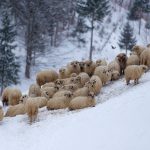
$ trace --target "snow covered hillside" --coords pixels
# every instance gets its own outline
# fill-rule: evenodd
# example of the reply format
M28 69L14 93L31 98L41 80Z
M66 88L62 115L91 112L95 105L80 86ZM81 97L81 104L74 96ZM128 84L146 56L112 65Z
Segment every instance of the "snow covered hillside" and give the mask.
M149 99L150 95L149 89L150 85L150 71L144 75L139 84L135 86L131 85L127 86L123 80L116 81L116 82L103 88L100 95L97 98L97 103L96 107L86 109L79 111L74 111L70 112L66 109L67 110L51 111L47 111L46 108L41 109L39 115L39 121L31 125L27 124L28 120L26 115L9 118L5 118L0 125L0 132L1 150L9 150L7 149L16 150L42 150L40 149L49 150L49 149L56 150L68 150L73 149L84 150L82 149L91 150L97 150L101 149L106 150L142 150L140 149L148 150L150 149L150 145L149 141L150 137L150 132L149 128L150 124L150 116L149 118L150 108L149 110L150 103ZM107 101L104 103L102 102Z
M35 76L38 71L46 69L51 68L58 70L61 67L66 66L67 63L73 60L82 60L88 59L89 55L90 39L90 31L84 35L86 41L86 45L81 45L81 47L78 47L78 42L74 39L70 37L71 38L64 38L59 47L55 48L54 48L50 51L51 47L48 47L44 55L43 55L36 60L36 65L32 67L31 74L31 78L32 79L28 80L24 77L25 63L25 54L23 46L20 43L22 43L20 40L18 49L17 53L20 57L21 64L21 74L20 72L21 80L21 84L17 86L21 87L22 92L26 93L30 84L34 82L35 82ZM93 60L94 60L102 58L105 58L108 62L114 59L115 57L120 51L125 52L124 50L120 50L118 43L120 36L120 34L123 28L127 21L126 17L128 11L118 6L114 6L112 3L111 10L111 15L107 16L102 24L97 24L97 25L94 31L94 38L93 47L94 45ZM150 39L150 34L145 28L145 23L143 19L142 21L141 34L139 37L138 32L138 22L130 22L131 25L134 29L134 35L136 36L137 40L137 44L143 45L147 45L149 43ZM111 46L117 47L115 49L111 49L113 48Z
M138 85L134 85L133 82L127 86L124 78L109 83L103 87L100 93L96 98L97 103L95 107L74 111L69 111L68 109L60 110L48 111L45 107L39 110L38 121L32 124L33 125L28 124L28 119L27 115L21 115L14 117L5 117L1 123L0 121L0 150L76 150L150 150L150 128L150 94L149 90L150 84L150 71L145 74L141 78ZM30 85L36 82L35 79L36 73L45 69L52 68L58 71L58 69L64 66L69 62L73 60L83 60L88 59L90 43L90 31L84 35L87 43L78 48L78 42L71 37L67 38L64 37L63 42L60 43L59 47L54 48L50 51L51 47L48 47L44 55L37 58L35 66L32 67L31 74L31 79L27 79L24 77L25 63L25 52L23 44L18 40L19 46L16 53L20 57L21 65L21 73L20 71L21 83L16 86L21 89L22 93L27 93ZM111 15L105 18L104 22L100 26L99 23L94 31L94 44L93 60L104 58L109 62L114 59L117 54L121 51L118 45L118 41L122 30L127 21L126 16L128 11L116 5L112 5ZM150 32L146 31L145 27L145 21L142 19L141 36L138 35L138 22L129 22L134 29L134 35L136 35L137 40L137 44L146 45L150 42ZM117 47L112 50L112 46ZM5 113L8 108L4 108Z

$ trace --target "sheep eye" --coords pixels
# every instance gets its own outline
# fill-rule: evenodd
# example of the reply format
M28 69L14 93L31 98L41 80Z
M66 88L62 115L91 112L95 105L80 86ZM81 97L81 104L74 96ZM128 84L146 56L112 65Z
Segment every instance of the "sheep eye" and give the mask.
M46 93L47 96L48 94L48 92L44 92Z

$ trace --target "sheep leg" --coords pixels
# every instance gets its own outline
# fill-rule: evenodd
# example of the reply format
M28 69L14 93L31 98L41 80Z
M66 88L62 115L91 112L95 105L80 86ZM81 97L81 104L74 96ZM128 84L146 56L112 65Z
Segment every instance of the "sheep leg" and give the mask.
M130 83L130 79L126 79L126 84L129 85Z

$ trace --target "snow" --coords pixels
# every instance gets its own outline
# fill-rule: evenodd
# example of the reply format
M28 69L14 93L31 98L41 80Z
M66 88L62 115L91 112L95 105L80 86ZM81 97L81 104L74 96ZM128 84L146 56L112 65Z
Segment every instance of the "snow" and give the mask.
M110 83L100 92L107 97L103 97L102 101L97 101L96 107L75 111L70 112L66 109L67 110L51 111L47 111L45 107L41 109L39 115L38 122L34 123L31 125L28 124L28 120L26 115L9 118L9 117L4 119L0 126L0 133L1 149L4 150L10 149L13 150L26 150L24 149L33 150L39 150L43 149L47 150L51 149L55 150L66 149L64 150L75 149L83 149L90 150L92 149L97 150L101 149L106 150L113 150L111 149L120 150L142 150L140 149L148 150L150 149L150 145L149 141L150 135L149 125L150 127L149 107L150 103L149 99L150 95L149 91L150 83L150 71L143 76L138 85L134 86L132 81L129 86L126 85L124 80L122 79L114 83ZM105 93L105 91L113 88L113 92ZM112 94L115 95L112 98ZM98 96L101 97L101 94Z
M76 149L81 150L101 150L150 150L150 129L149 131L150 124L150 108L149 110L150 103L149 99L150 95L149 89L150 85L150 71L149 73L144 74L138 85L134 86L133 81L128 87L125 83L125 79L122 78L117 81L111 82L102 88L100 94L96 97L97 103L96 107L71 112L66 109L65 110L49 111L45 108L40 109L38 117L38 121L29 126L27 115L22 115L11 118L7 117L0 123L0 150L51 150L72 150ZM36 74L38 71L50 68L57 70L61 67L66 66L67 63L73 60L78 60L87 59L89 54L90 32L89 32L83 36L85 36L87 42L85 46L77 47L78 43L73 39L64 39L60 46L51 50L47 49L44 57L42 56L37 59L36 64L31 71L31 79L27 80L24 76L25 63L25 53L23 45L19 45L17 52L17 56L20 56L21 64L21 84L17 85L23 93L27 93L30 84L34 83ZM126 10L118 7L116 9L112 8L112 16L107 17L102 25L96 24L99 28L94 31L94 46L93 59L104 58L109 62L121 51L117 43L122 29L127 20L126 17ZM134 33L136 36L139 44L146 45L150 39L147 35L150 35L149 32L144 29L145 20L142 20L141 36L138 35L138 22L130 22L134 29ZM102 38L99 37L102 29L104 26L104 34ZM109 41L104 47L105 42L109 37ZM117 48L112 50L111 45L115 46ZM103 51L101 49L104 45ZM6 111L7 107L3 110ZM22 43L19 40L18 43Z

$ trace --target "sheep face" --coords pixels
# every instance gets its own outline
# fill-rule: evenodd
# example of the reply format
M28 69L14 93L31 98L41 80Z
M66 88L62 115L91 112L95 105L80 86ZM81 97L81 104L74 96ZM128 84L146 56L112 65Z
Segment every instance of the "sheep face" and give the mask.
M90 68L93 62L90 60L89 60L85 62L85 66Z
M93 99L95 95L94 92L91 92L87 95Z
M143 72L147 72L148 68L147 66L143 65L141 65Z
M28 97L28 95L24 94L26 95L21 96L20 101L19 99L19 103L22 103L26 101Z
M65 93L64 96L68 99L69 97L69 99L73 97L73 93L69 92L71 93Z
M65 74L65 68L61 68L63 69L59 69L59 73L61 74Z
M79 62L79 63L80 68L83 72L85 64L84 62Z
M81 83L81 78L82 77L78 76L74 79L74 83L76 84Z
M121 74L117 71L114 72L113 73L112 71L111 80L115 80L119 79L120 75Z
M96 64L97 67L101 65L102 60L98 60L97 59Z
M57 79L55 82L55 84L59 86L63 86L64 84L64 80L62 79Z
M74 61L70 63L73 68L77 68L78 64L79 65L78 61Z

